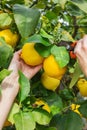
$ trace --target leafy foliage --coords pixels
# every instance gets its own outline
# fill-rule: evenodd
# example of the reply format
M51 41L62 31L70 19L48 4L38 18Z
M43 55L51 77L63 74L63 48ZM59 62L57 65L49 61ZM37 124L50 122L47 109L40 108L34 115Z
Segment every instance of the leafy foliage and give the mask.
M55 92L45 89L41 83L41 75L43 72L43 68L29 81L22 72L19 71L19 78L20 90L15 100L8 119L13 125L2 129L9 130L15 129L18 130L57 130L83 130L84 126L83 125L83 118L87 119L87 100L84 100L84 97L81 96L77 87L77 82L81 77L85 78L84 74L82 73L79 65L76 59L72 59L70 56L70 51L75 49L71 47L72 43L82 38L87 32L87 0L79 0L81 1L75 0L36 0L0 0L0 31L7 28L11 29L15 33L16 31L19 35L19 41L15 49L8 45L2 37L0 39L0 84L4 78L10 74L10 71L7 70L11 60L14 52L22 48L22 46L26 43L32 42L36 43L35 48L38 53L45 58L52 54L54 55L56 60L61 68L67 65L67 70L65 74L60 80L60 84L58 88L57 88ZM49 105L51 112L49 113L45 110L42 109L42 106L39 107L34 105L34 102L38 99L42 99ZM77 103L81 106L77 109L81 112L82 117L70 109L70 105L73 103Z
M37 24L38 20L38 19L40 15L39 11L36 9L29 8L24 6L25 5L21 6L23 5L14 5L13 9L15 22L16 22L19 32L20 33L22 37L27 37L33 33L34 33L34 30Z
M59 130L64 130L62 129L67 130L65 129L70 130L74 130L76 128L78 130L82 130L83 124L81 120L80 116L72 111L68 111L68 112L62 115L61 114L57 115L54 116L50 123L50 126L57 126L55 127ZM77 121L78 119L78 123Z

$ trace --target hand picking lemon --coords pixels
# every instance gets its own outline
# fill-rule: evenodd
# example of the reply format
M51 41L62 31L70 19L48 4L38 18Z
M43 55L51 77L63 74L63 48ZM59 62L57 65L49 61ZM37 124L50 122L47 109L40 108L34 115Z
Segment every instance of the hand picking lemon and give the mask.
M66 70L66 67L62 68L60 68L60 67L56 61L53 55L51 55L45 59L43 63L43 68L46 73L50 76L55 77L60 77L61 75L65 74Z
M81 79L79 79L77 83L77 86L81 95L84 97L87 97L87 80L83 78Z
M50 90L55 91L55 90L59 85L60 84L60 80L49 76L44 72L41 77L41 82L46 89Z
M19 39L19 35L17 33L13 33L10 29L6 29L1 31L0 32L0 37L3 37L5 39L6 43L12 46L13 47L15 47L16 46Z
M38 106L42 106L42 110L43 109L50 113L50 108L47 103L40 99L38 100L36 100L34 104Z
M34 47L35 43L28 43L24 44L24 46L22 48L21 58L23 59L25 63L29 65L34 66L41 64L43 62L44 58L41 56L39 54L35 49Z

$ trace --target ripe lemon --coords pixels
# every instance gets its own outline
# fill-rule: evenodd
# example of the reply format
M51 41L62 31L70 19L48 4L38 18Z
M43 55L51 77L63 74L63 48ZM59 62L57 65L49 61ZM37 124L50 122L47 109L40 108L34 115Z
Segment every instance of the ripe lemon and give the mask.
M40 106L42 106L42 110L43 109L50 113L50 108L47 103L40 99L36 101L35 100L35 105Z
M65 73L66 71L66 67L62 68L60 68L60 67L56 61L53 55L48 56L44 61L43 64L43 68L46 73L50 76L55 77L59 77Z
M13 47L15 47L19 39L19 35L17 33L13 33L10 29L7 29L0 31L0 37L3 37L5 39L6 43L12 46Z
M60 80L49 76L44 72L41 77L41 82L46 89L50 90L55 91L55 90L59 85L60 84Z
M35 49L34 47L35 43L28 43L24 44L24 46L22 48L21 58L23 59L25 63L29 65L34 66L38 65L42 63L44 58L41 56L39 54Z
M87 80L83 78L82 78L78 80L77 85L78 88L80 93L83 97L87 97Z

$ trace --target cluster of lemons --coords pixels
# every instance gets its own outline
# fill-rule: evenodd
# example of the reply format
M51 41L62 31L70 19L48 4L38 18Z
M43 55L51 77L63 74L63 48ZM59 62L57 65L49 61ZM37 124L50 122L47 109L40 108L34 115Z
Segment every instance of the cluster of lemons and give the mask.
M36 51L34 45L35 47L35 43L26 43L22 48L21 58L23 59L25 63L29 65L34 66L41 64L42 64L42 67L44 71L43 72L41 78L41 82L44 87L49 90L55 91L58 86L59 86L60 82L60 81L62 77L65 73L66 71L66 67L62 68L60 68L60 67L56 61L54 56L52 54L45 58L43 57Z
M45 58L43 57L36 51L34 45L35 47L35 43L25 43L23 47L22 48L21 58L23 59L25 63L29 65L34 66L41 64L43 64L43 69L44 71L41 77L41 82L46 89L50 90L55 91L58 86L59 86L60 82L60 81L62 77L65 73L66 71L66 67L62 68L60 68L60 67L56 61L54 56L52 54ZM7 44L13 47L13 48L16 47L17 44L19 40L19 35L17 33L13 33L10 29L3 29L5 30L1 30L0 33L0 37L3 37Z

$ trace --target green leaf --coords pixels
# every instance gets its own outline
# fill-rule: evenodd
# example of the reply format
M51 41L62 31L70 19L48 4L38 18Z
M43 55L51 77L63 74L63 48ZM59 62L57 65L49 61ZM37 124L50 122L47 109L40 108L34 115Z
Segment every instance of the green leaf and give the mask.
M86 13L87 13L87 1L85 0L79 0L81 1L75 0L71 0L73 1L69 1L71 2L81 9L83 11Z
M83 126L83 122L81 117L76 113L72 111L67 111L67 112L62 115L63 114L58 114L54 116L50 122L50 126L56 127L58 130L76 130L74 129L78 130L82 130Z
M12 72L6 69L2 69L0 72L0 81L1 83L3 79L11 73Z
M0 28L4 28L8 27L11 23L12 22L12 18L7 14L9 13L1 13L0 16Z
M45 46L41 44L36 43L35 46L36 51L43 57L48 57L51 53L51 46Z
M31 8L25 7L27 6L15 4L13 7L14 17L16 23L20 34L21 34L21 36L25 38L26 37L27 37L32 34L34 33L36 27L40 16L40 11L39 13L38 9Z
M69 55L69 54L65 47L59 47L55 45L51 48L51 53L54 55L57 62L61 68L65 66L69 63L69 58L70 60Z
M8 121L10 121L13 125L14 123L14 121L13 116L17 113L19 112L20 108L18 104L16 103L14 103L12 107L8 116Z
M28 129L33 130L35 129L35 122L33 116L31 112L24 112L20 111L20 112L14 115L14 119L16 128L16 130L30 130Z
M5 68L7 68L13 55L13 49L10 45L6 44L3 38L0 38L0 67Z
M65 88L61 90L59 90L59 93L62 99L65 100L72 100L74 97L73 91L74 90Z
M20 71L19 72L19 82L20 86L19 97L20 102L24 101L28 95L30 91L30 83L28 79L29 78L25 78L27 77Z
M62 99L57 95L59 94L54 93L50 93L47 98L46 96L44 100L45 100L48 104L50 107L52 114L53 115L54 115L60 112L63 108L63 104Z
M62 34L61 41L70 41L74 42L75 41L72 37L68 31L64 30L62 30L61 34L62 32L61 36Z
M51 38L53 41L53 36L48 34L49 33L45 32L45 30L41 28L40 33L42 37L47 38L50 40Z
M80 67L77 61L75 64L75 67L74 72L72 78L72 79L69 85L69 88L72 88L76 83L78 79L82 72Z
M87 118L87 100L86 100L82 103L81 103L79 108L78 109L82 115L83 117Z
M69 0L59 0L59 2L61 5L64 10L65 3Z
M50 20L52 20L57 19L57 15L52 11L54 10L50 11L52 10L46 12L46 17Z
M42 45L46 46L50 46L51 45L48 39L44 38L40 35L38 34L34 34L34 35L28 38L26 42L31 42L44 44Z
M47 112L46 111L39 108L35 109L32 111L33 117L34 115L34 119L38 124L42 125L46 125L49 124L49 123L51 119L51 115Z
M67 5L66 3L66 7L69 13L74 16L80 16L80 18L83 14L84 16L84 12L78 7L74 4L71 3L71 0ZM70 18L70 20L71 20L71 19ZM70 21L70 23L71 23L71 22Z

